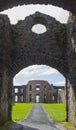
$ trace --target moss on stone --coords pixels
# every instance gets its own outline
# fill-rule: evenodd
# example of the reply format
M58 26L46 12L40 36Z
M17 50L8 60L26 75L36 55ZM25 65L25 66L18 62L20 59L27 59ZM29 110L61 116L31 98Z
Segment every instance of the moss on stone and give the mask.
M59 44L64 44L65 46L67 39L67 29L65 24L60 24L58 29L56 33L55 32L56 38L56 40L59 41Z

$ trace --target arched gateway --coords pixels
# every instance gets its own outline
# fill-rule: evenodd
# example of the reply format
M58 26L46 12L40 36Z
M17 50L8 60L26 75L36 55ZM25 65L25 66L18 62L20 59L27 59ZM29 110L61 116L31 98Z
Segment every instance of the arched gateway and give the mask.
M75 45L76 39L75 41L76 27L76 20L75 15L71 15L70 18L69 22L67 25L63 24L60 23L53 18L43 14L36 12L37 13L28 17L23 21L19 21L17 25L11 25L7 16L5 15L0 15L0 124L2 124L7 121L11 119L12 98L12 80L13 78L21 69L30 65L37 64L44 64L52 67L57 69L58 71L64 75L67 80L66 83L66 87L68 91L67 96L68 101L67 102L67 112L67 116L68 120L72 122L75 126L76 114L76 83L75 79L76 75L76 50ZM32 27L38 23L42 24L46 27L46 31L42 34L37 34L33 32L32 31ZM71 10L71 7L69 5L64 7L68 9ZM2 7L3 9L4 5L2 2ZM65 4L65 0L64 0L64 2ZM7 1L6 4L7 6ZM10 1L9 4L10 6Z

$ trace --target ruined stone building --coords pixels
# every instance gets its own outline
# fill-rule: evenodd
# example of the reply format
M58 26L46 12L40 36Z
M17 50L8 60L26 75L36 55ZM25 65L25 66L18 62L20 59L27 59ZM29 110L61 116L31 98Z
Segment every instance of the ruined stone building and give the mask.
M66 93L65 86L53 86L56 92L55 94L57 101L56 99L57 103L66 103Z
M31 81L30 81L26 84L28 85L18 86L14 86L13 91L14 102L32 102L36 103L34 102L39 103L55 103L53 102L57 103L64 102L63 97L64 99L65 95L63 92L64 87L62 86L58 86L60 87L53 86L53 84L50 85L47 81L41 80L33 80Z
M16 25L12 25L7 15L4 15L0 14L0 125L1 125L8 121L12 119L12 97L13 79L16 74L21 70L31 65L36 65L34 64L41 65L47 65L56 69L66 78L66 120L70 122L75 126L76 126L76 0L0 0L0 11L14 7L14 6L32 4L47 4L45 5L51 4L56 6L61 7L69 11L70 11L70 13L68 23L64 24L59 22L54 18L45 14L38 12L27 17L23 20L19 21ZM37 34L33 32L32 31L32 27L37 24L42 24L46 27L46 31L42 34Z
M26 102L26 86L24 85L20 86L14 86L13 89L13 101L16 102Z

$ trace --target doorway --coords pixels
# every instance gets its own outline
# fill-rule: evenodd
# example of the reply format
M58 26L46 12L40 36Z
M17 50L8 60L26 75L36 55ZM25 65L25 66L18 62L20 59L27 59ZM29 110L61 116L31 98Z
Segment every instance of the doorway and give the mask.
M36 103L39 103L40 101L40 95L38 93L36 96Z

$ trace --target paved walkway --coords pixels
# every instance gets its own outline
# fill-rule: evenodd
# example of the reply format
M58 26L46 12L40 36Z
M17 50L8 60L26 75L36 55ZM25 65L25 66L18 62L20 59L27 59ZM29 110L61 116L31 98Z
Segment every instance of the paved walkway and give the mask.
M39 103L38 103L34 105L32 109L27 118L28 119L25 119L21 121L17 124L12 126L10 130L65 130L65 128L61 125L57 123L55 123L50 119L48 115Z

